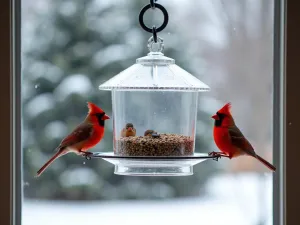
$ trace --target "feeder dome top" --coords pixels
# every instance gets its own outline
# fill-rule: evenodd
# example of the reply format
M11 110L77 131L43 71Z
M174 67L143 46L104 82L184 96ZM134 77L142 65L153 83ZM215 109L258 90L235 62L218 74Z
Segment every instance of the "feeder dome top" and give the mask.
M144 90L147 91L183 91L185 92L190 91L194 92L209 91L209 86L204 83L180 67L175 64L175 60L166 56L162 53L163 47L163 42L161 38L158 38L158 43L154 43L151 37L147 45L150 51L147 56L143 57L137 59L135 64L126 69L99 86L99 90L124 91Z

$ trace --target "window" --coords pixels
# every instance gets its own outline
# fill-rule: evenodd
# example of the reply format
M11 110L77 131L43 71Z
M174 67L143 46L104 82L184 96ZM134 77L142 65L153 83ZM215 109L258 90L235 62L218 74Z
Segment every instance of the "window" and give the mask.
M249 172L241 172L239 174L232 175L233 172L226 171L225 179L222 180L222 175L224 177L224 172L228 168L232 169L237 168L238 171L242 171L241 165L237 161L244 162L242 164L246 170L253 170L253 167L251 168L251 162L250 165L247 165L243 160L236 160L228 162L228 160L222 160L217 163L208 161L195 167L195 175L193 177L177 178L176 179L160 178L160 179L156 179L156 178L144 179L144 178L129 178L129 177L119 177L112 174L112 168L109 168L109 165L104 162L98 161L80 165L78 162L82 159L76 159L76 157L70 155L70 156L66 156L66 159L61 158L59 161L62 161L63 164L64 160L69 160L64 163L71 162L67 165L72 165L73 163L74 167L77 167L77 172L82 173L82 167L91 167L85 170L84 174L89 174L88 176L91 178L92 175L89 175L93 173L91 171L94 171L94 173L97 173L100 175L106 177L107 179L113 178L113 182L108 182L110 184L110 189L106 187L106 190L109 190L111 192L105 195L103 194L104 197L102 197L103 200L105 197L112 196L111 193L118 195L117 191L113 191L120 186L127 188L129 193L134 188L134 185L139 185L139 190L129 196L123 198L140 198L143 199L142 201L136 201L132 203L131 201L124 201L121 205L117 206L117 202L115 201L110 202L107 207L115 207L108 211L104 214L108 219L116 219L109 216L109 211L114 212L114 216L118 209L120 214L123 215L123 221L126 219L132 223L136 222L140 222L139 218L130 216L131 209L128 213L119 209L130 209L130 206L137 207L140 210L146 209L149 214L143 215L144 218L148 215L150 220L160 218L161 220L157 222L161 222L164 217L162 216L165 215L168 222L170 218L175 218L178 223L184 221L183 219L187 219L184 217L185 210L182 209L187 209L189 216L193 215L193 212L197 212L197 215L199 215L199 212L203 212L202 221L206 221L205 216L208 216L208 213L204 213L204 210L208 210L210 206L213 210L210 211L216 210L219 211L221 209L230 209L231 206L235 210L238 204L232 202L234 198L228 198L227 194L225 196L217 190L215 193L210 185L215 186L219 185L218 182L228 185L229 188L233 187L232 185L235 187L233 179L237 179L238 184L243 184L243 175L245 177L246 182L249 182L250 174ZM44 178L44 181L41 178L39 182L41 183L38 186L32 182L38 182L34 180L30 180L29 172L28 170L32 170L34 174L34 169L30 163L34 163L40 160L32 160L30 156L25 156L30 153L30 151L26 152L24 148L24 153L23 153L24 159L24 170L23 171L24 178L25 179L23 183L25 198L23 203L23 224L26 224L26 223L33 224L38 221L40 223L46 224L47 220L46 219L50 217L42 213L48 213L48 215L54 216L51 222L57 218L59 215L54 213L59 213L58 207L61 205L55 205L58 204L53 202L54 199L63 199L65 203L66 199L85 200L85 203L80 203L90 209L98 209L98 207L105 207L105 203L107 202L102 200L100 201L101 197L98 197L99 201L97 203L92 203L88 200L97 199L97 195L99 196L98 185L96 189L94 189L89 185L89 182L94 179L83 179L83 181L80 179L81 183L78 185L78 183L72 184L71 187L67 185L67 187L63 185L64 182L67 182L64 178L59 178L54 175L58 173L55 171L59 170L59 162L56 163L57 165L56 169L53 164L52 175ZM166 51L166 55L172 56L173 53L175 56L173 56L177 61L177 63L188 69L194 74L197 74L198 70L194 69L197 62L201 62L202 65L205 65L202 68L203 69L202 74L204 74L201 78L204 80L208 77L207 72L209 68L210 70L212 62L225 62L224 65L222 63L218 63L218 66L221 67L219 70L223 71L229 70L225 73L224 78L226 74L231 74L228 72L239 67L240 65L236 65L234 63L229 63L236 60L230 59L230 57L222 57L222 52L225 56L229 56L227 55L223 45L223 46L218 41L214 40L212 38L203 36L198 34L196 40L200 40L207 38L209 41L216 41L214 45L219 45L214 52L212 46L208 46L211 47L212 52L208 51L206 53L205 48L203 46L200 46L199 51L202 53L200 54L202 57L198 58L196 57L197 53L192 50L196 49L197 45L195 40L191 40L191 43L186 44L184 54L186 52L187 56L182 56L182 53L177 56L176 52L178 49L169 49L169 52ZM243 224L243 222L249 222L247 224L253 224L256 223L262 218L262 221L267 222L268 224L272 224L272 214L270 218L270 214L272 213L272 204L270 204L273 201L269 200L263 200L260 197L259 200L253 204L256 204L264 209L268 211L261 213L261 216L254 212L253 214L257 215L257 217L249 218L246 214L248 221L242 220L245 216L241 216L243 218L239 221L238 218L235 218L236 221L233 221L231 217L228 221L226 221L226 215L222 216L222 222L217 222L218 224L227 224L229 221L232 224L236 222L237 224ZM222 98L229 98L231 92L234 92L234 88L230 88L230 90L223 93L220 90L212 91L209 93L210 96L205 96L200 99L200 104L202 107L198 109L202 111L199 111L199 119L201 120L214 110L210 108L203 107L206 105L212 107L212 99L220 98L220 102L223 101ZM293 101L297 102L293 98L287 98L287 121L293 121L288 123L291 126L287 129L287 150L291 149L293 142L297 139L294 137L291 129L293 129L293 124L297 124L297 117L294 114L293 120L289 120L289 116L292 116L292 109L289 108L289 104L293 104ZM243 132L250 137L251 135L255 137L256 132L251 131L250 125L242 125L244 123L247 124L247 121L242 121L243 116L245 112L250 112L247 105L241 107L236 107L241 110L240 117L241 119L239 119L239 113L234 111L234 108L233 111L236 116L236 122L241 121L241 125L239 125ZM170 43L176 43L178 38L179 40L190 40L192 35L187 31L180 33L180 38L176 36L173 31L171 31L172 26L170 25L170 34L168 34L170 37L166 35L165 39L168 44L168 39L170 39ZM69 193L67 191L64 192L61 189L60 192L65 193L55 196L56 192L51 189L48 189L50 192L46 191L45 192L41 191L43 188L48 188L48 186L53 187L54 190L56 187L51 185L53 184L49 181L54 180L54 182L59 183L62 188L68 188L64 190L72 190ZM47 71L51 70L51 67L48 67L47 71L44 71L44 75L39 77L34 77L40 79L39 82L34 84L34 89L40 89L43 85L47 85L47 79L52 79L47 76ZM125 59L120 58L117 60L120 64L118 69L115 68L119 66L110 67L107 65L109 71L113 71L112 76L115 69L119 71L126 67L128 64L131 64L129 57L127 57ZM63 219L74 219L74 212L76 203L70 201L69 204L61 206L66 210L66 213L68 212L68 207L71 207L69 209L72 210L72 217L64 215L64 217L59 218L60 222L71 222L67 220L63 221ZM184 11L181 12L181 14L178 14L177 18L181 22L173 25L174 30L182 25L184 20L180 17L189 16L189 18L192 18L193 13L191 13L192 9L187 10L186 15ZM198 129L199 139L198 142L203 144L201 146L207 146L207 150L210 146L213 146L212 143L205 143L205 141L209 140L209 135L205 136L203 131L202 134L200 129ZM41 59L50 61L48 57L50 54L46 54L44 57L41 57L37 54L40 51L46 50L42 48L38 49L31 54L29 54L30 57L27 57L24 60L30 59L31 56L33 59ZM76 219L73 224L80 221L80 218L84 218L84 221L92 224L99 218L99 214L91 214L91 215L96 215L94 218L90 217L88 219L90 219L89 222L85 216L81 216ZM36 209L35 213L31 215L36 215L40 213L41 214L39 220L36 217L34 221L26 220L26 214L27 214L27 219L30 219L30 207L37 207L33 209ZM289 156L289 151L287 151L287 160L291 163L287 165L291 165L287 167L287 172L291 172L292 165L295 165L296 163L291 156ZM83 67L80 62L76 62L76 58L72 57L69 58L71 65L79 65L81 69L81 73L84 73L84 69L81 68ZM137 194L143 193L139 191L143 189L143 183L146 188L151 191L146 191L148 195L150 193L152 196L139 196ZM76 99L72 101L75 102L78 101L78 105L82 97L82 93L75 93L75 98L72 93L71 98ZM249 206L251 203L242 197L237 197L235 199L242 200L240 203L243 207L245 205ZM155 207L159 212L164 212L165 213L156 217L150 214L153 213L153 208L150 207ZM256 173L253 174L254 179L251 180L249 184L255 185L256 179L259 181L258 184L262 184L259 178L260 176L257 177L255 176ZM174 203L180 201L180 206L181 214L176 214L176 207ZM292 64L287 63L287 74L291 74L295 72L292 70ZM233 104L242 104L240 103L244 97L240 94L240 96L236 97L237 100L235 100L236 103L232 100ZM152 190L160 189L159 190L165 190L164 192L159 192L164 194L155 197L155 192L152 192ZM93 166L101 167L104 170L108 171L100 174L99 170L92 170ZM98 147L100 149L100 146L109 146L109 134L106 134L107 140L106 142L102 143ZM264 196L271 198L272 191L264 190L261 189L261 192L264 195L265 193L270 193ZM38 40L38 38L36 40L36 43L42 42L41 43L47 46L47 39L46 35L43 38L46 38L44 40ZM167 207L170 202L175 209L167 214ZM84 114L83 109L82 112L78 112L78 114L73 115L75 120L79 120L79 117ZM158 201L149 203L144 199L156 197ZM290 76L287 84L287 87L296 88L290 83L292 79L296 79ZM38 200L28 201L31 196L37 197L39 193L45 193L40 195ZM272 107L267 107L267 104L262 104L259 108L266 108L266 110L270 110L270 116ZM172 11L171 10L176 10L176 7L172 8L172 5L166 3L166 7L169 8L170 15ZM266 182L264 187L271 187L271 177L268 184L268 179L264 179ZM132 59L143 55L141 54L142 49L139 50L141 52L131 56ZM93 193L92 198L88 197L88 192L85 192L85 189L88 189ZM217 69L210 72L211 74L214 73L217 79L219 71ZM207 82L210 86L217 85L215 81ZM65 178L69 178L69 181L72 180L72 171ZM287 45L288 54L291 54L295 53L291 50L289 51L290 45ZM40 65L40 71L43 71L44 68L47 68L47 65ZM269 143L271 143L271 132L268 137L268 134L266 134L266 139L269 139ZM287 94L292 93L295 96L297 92L291 92L291 89L287 89ZM47 206L47 203L39 199L47 199L47 201L51 200L51 204L49 204L49 201ZM34 129L41 125L36 126L34 122L31 126L34 127L33 132L36 132ZM249 191L255 196L254 197L257 197L256 193L253 191L254 188ZM23 77L26 73L26 63L24 65ZM26 116L23 115L24 125L26 127ZM209 127L209 125L205 125L206 121L202 121L203 124L201 124L204 127ZM36 31L35 35L41 35L42 31ZM102 187L107 183L107 180L103 179ZM99 97L100 95L98 91L95 91L95 96ZM180 196L178 193L181 193L181 196L186 198L185 199L180 198L179 200L177 197ZM251 68L248 67L249 60L245 66L249 71ZM45 99L48 98L49 101L50 96L44 98L44 101L41 101L43 103L47 101ZM257 90L259 90L259 84L251 85L257 87ZM215 5L213 7L215 11L219 7ZM241 55L247 59L247 53ZM23 112L26 113L26 106L23 105L24 111ZM293 188L290 193L286 196L289 197L292 194ZM225 202L226 199L226 205L222 207L222 202ZM236 31L234 33L238 33L238 28L232 29ZM170 195L173 192L171 190L174 189L176 194ZM61 6L58 11L54 10L54 13L61 11ZM271 30L270 37L272 39L273 31ZM207 22L215 19L207 18ZM272 90L272 80L270 82L270 88ZM263 168L255 164L255 168ZM224 6L219 5L221 9L225 9ZM82 7L75 7L76 8L75 12ZM201 25L197 25L200 27L206 27L201 23ZM214 108L221 104L217 102ZM273 152L271 151L272 147L269 147L269 153ZM25 54L24 46L26 48L24 44L22 51ZM74 74L73 70L67 75ZM39 138L40 143L43 141L43 138ZM205 7L199 3L198 7ZM249 139L251 140L254 139L253 144L256 142L255 138ZM36 145L37 142L32 141L33 145ZM49 152L45 150L43 154L47 154ZM114 199L113 197L108 197L108 200ZM143 38L140 39L140 43L143 43ZM55 108L59 108L59 105L54 105ZM194 62L191 63L190 59L193 58ZM37 82L33 79L31 80L32 83ZM67 8L72 8L71 3ZM250 84L249 80L243 81ZM26 160L26 157L31 159L31 161ZM272 101L272 96L270 96L270 103ZM45 118L51 118L51 115L47 116ZM38 115L34 115L34 118L38 118ZM35 157L39 158L38 154L35 154ZM26 169L26 163L28 163L28 169ZM225 13L226 16L230 15L230 13ZM262 204L269 204L270 205L262 206ZM273 15L272 6L270 7L272 9L270 10ZM70 66L66 68L71 68L72 70L73 66ZM252 100L254 103L252 105L256 104L256 101ZM44 135L42 132L36 134ZM114 10L117 10L117 7L114 6ZM263 32L266 32L267 29L263 29ZM25 104L26 101L23 99L23 104ZM30 100L27 101L27 104L30 104ZM115 199L122 199L118 196ZM57 2L57 4L62 4L62 2ZM208 12L202 8L203 12ZM114 12L110 11L106 15ZM272 61L270 67L272 71ZM238 72L234 72L232 74L238 74ZM40 94L39 90L34 90ZM260 112L261 116L263 116L263 112ZM52 37L60 36L55 33L56 35ZM72 121L69 121L70 124L74 123ZM187 198L188 196L193 197L189 199ZM166 200L165 198L169 198L167 201L161 201ZM33 18L36 15L32 13ZM26 29L26 26L23 26L23 29ZM48 27L51 32L51 26ZM30 76L39 76L34 74ZM39 113L44 113L48 111L44 111ZM269 128L269 133L271 131L271 127ZM29 144L31 140L29 135ZM184 186L184 184L193 184ZM104 69L99 67L98 70ZM259 98L256 99L260 100L260 96L262 98L260 94ZM271 51L273 45L270 46ZM227 75L231 77L235 75ZM246 88L242 90L246 92ZM248 99L249 95L245 95ZM39 71L39 66L36 67ZM219 93L219 98L216 94ZM34 95L34 98L39 97ZM52 125L52 127L58 126L54 124L55 126ZM81 172L78 167L81 167ZM185 188L181 189L182 185ZM263 46L266 48L267 44ZM236 71L240 71L241 69L238 69ZM206 150L203 148L202 152ZM27 1L23 1L23 4ZM206 7L212 7L207 5ZM194 5L193 8L197 8ZM186 26L185 29L189 29ZM137 28L136 32L139 32ZM125 40L119 40L120 42ZM241 57L237 57L239 60ZM29 63L35 63L30 61ZM96 81L90 83L96 83ZM52 137L54 140L56 137ZM297 154L291 152L291 154ZM246 160L247 164L249 160ZM48 171L51 174L51 170ZM204 180L203 177L207 177ZM84 204L90 204L90 206ZM56 209L57 211L51 211ZM272 15L271 19L274 18ZM205 58L206 62L203 61ZM288 136L289 133L292 135ZM272 24L272 19L270 23ZM141 44L139 46L144 46ZM251 51L248 52L249 55ZM291 65L290 70L289 65ZM251 97L249 102L251 102ZM31 107L29 107L29 112ZM28 134L30 131L26 132ZM237 192L235 194L240 194ZM121 9L120 11L124 12ZM138 37L137 33L135 34ZM72 60L75 60L73 63ZM253 75L252 79L255 76ZM64 77L65 80L67 77ZM269 77L272 79L272 76ZM221 85L216 86L220 87ZM252 120L251 122L255 123ZM287 181L290 181L288 178ZM103 187L102 190L105 190ZM25 7L23 7L23 11ZM203 24L205 21L203 20ZM77 52L73 50L73 52ZM218 49L220 52L218 53ZM201 55L205 55L205 57ZM188 57L186 59L184 57ZM187 59L189 62L187 63ZM89 74L93 74L93 72ZM230 77L228 79L232 79ZM97 102L97 98L95 97ZM51 123L49 121L46 122ZM26 137L26 141L28 141ZM231 166L235 166L233 168ZM214 177L218 177L214 179ZM73 179L73 181L77 179ZM180 190L184 192L180 192ZM105 212L100 210L101 212ZM133 220L135 218L136 221ZM289 221L293 221L290 219ZM208 220L207 224L210 220ZM259 151L256 152L260 153ZM255 9L252 10L255 11ZM216 13L218 15L218 12ZM71 48L74 48L73 46ZM80 69L77 70L80 71ZM5 91L4 89L2 91ZM73 111L76 112L76 110ZM268 123L271 124L271 122ZM41 144L43 146L44 144ZM297 185L294 186L297 187ZM80 198L83 195L83 197ZM101 216L103 218L104 216ZM211 217L208 218L211 219ZM113 220L111 222L114 222Z

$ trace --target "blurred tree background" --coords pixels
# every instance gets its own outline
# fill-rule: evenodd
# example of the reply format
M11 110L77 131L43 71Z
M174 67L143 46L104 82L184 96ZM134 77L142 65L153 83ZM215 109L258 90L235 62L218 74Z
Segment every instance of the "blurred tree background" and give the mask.
M91 101L103 108L111 116L111 92L98 91L98 86L105 81L133 64L136 59L147 54L147 41L151 35L140 28L138 21L139 10L149 1L132 0L128 1L104 1L86 0L82 1L70 0L65 1L59 0L26 0L22 10L23 17L22 36L22 72L23 130L22 134L24 170L24 194L26 198L75 200L171 198L177 197L196 196L203 194L203 186L208 178L213 172L217 172L213 162L206 162L194 167L195 176L181 177L138 177L118 176L113 174L113 166L102 160L96 160L87 161L83 158L70 154L59 159L38 179L34 178L35 173L44 162L50 157L62 138L70 132L77 124L83 120L87 112L86 102ZM165 39L165 55L175 59L177 64L196 75L205 82L202 78L201 63L197 63L197 69L191 62L191 54L185 50L193 46L181 31L182 26L188 26L189 21L182 21L178 22L179 14L183 12L182 8L172 4L172 0L161 3L169 10L170 22L166 29L158 35ZM199 108L199 117L198 126L203 132L197 135L196 144L196 152L208 152L212 145L210 111ZM106 123L106 131L104 140L91 151L112 151L112 121ZM157 10L153 13L148 13L146 22L147 26L162 24L162 15Z
M194 167L194 175L186 177L138 177L118 176L113 174L114 166L100 159L88 161L73 154L67 155L55 161L39 179L33 178L37 170L51 156L63 137L69 133L87 115L86 101L93 101L111 115L111 92L99 91L97 86L133 64L137 58L145 56L148 52L147 42L151 35L143 30L138 23L138 16L142 7L150 2L146 0L85 0L81 1L71 0L22 0L22 121L24 194L25 198L71 200L158 199L194 196L204 196L208 179L224 172L251 170L261 171L263 167L247 157L236 160L222 160L218 163L209 160ZM190 72L211 87L211 92L200 94L197 127L196 152L208 152L216 149L212 137L212 121L209 117L228 100L232 102L235 119L240 128L261 155L271 160L272 156L272 72L273 0L211 0L195 1L167 0L158 2L167 8L170 18L167 28L158 35L164 39L165 47L165 55L176 60L176 64ZM112 121L107 121L105 139L91 151L112 151ZM162 15L158 9L146 14L146 24L149 26L162 24ZM265 194L265 188L262 184L261 195Z

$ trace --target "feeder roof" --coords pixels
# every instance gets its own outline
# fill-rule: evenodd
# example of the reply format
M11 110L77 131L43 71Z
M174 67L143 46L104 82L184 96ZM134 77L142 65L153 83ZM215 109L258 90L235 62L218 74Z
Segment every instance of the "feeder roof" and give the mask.
M126 69L106 82L99 86L99 89L104 90L121 90L125 91L128 90L132 91L136 90L157 91L192 91L196 92L205 91L209 91L210 87L186 71L175 64L175 60L171 58L166 57L160 52L150 52L147 56L137 59L135 64Z

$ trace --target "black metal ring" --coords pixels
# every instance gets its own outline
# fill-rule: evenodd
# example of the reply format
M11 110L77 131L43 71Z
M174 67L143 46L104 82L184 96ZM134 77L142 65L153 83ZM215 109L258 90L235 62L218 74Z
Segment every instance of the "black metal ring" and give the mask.
M161 31L167 26L169 18L167 10L161 5L157 3L154 3L155 7L161 10L164 16L164 21L162 25L156 29L156 31L157 33ZM146 31L150 33L154 32L152 31L154 30L150 28L145 25L143 19L145 12L149 9L151 9L151 5L149 4L148 4L140 11L139 18L139 22L142 28Z

